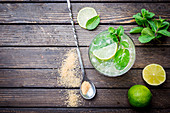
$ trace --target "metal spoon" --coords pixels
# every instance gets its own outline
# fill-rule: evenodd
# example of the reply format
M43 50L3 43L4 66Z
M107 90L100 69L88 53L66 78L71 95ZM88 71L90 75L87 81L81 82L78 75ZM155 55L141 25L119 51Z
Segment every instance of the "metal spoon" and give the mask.
M83 64L79 48L79 45L77 36L74 23L72 13L71 7L70 0L67 0L67 1L69 12L70 17L72 26L73 34L74 32L75 43L77 47L77 52L78 56L81 69L82 75L83 75L83 79L80 87L80 93L84 99L91 99L95 96L96 92L96 89L93 83L85 76L86 74L85 73ZM86 95L83 95L81 89L82 83L85 81L89 82L91 86L88 91Z

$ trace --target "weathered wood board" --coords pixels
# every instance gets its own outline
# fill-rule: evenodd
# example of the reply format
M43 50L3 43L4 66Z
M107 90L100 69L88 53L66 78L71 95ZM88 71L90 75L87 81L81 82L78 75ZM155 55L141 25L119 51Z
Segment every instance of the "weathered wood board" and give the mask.
M61 62L66 52L71 49L74 49L75 47L30 47L14 47L16 48L10 47L1 47L0 50L0 68L58 68L61 66ZM134 65L133 68L143 68L147 65L153 63L157 63L161 65L165 68L169 68L170 66L170 58L169 60L170 52L170 48L168 47L136 47L136 60ZM88 53L88 47L82 47L81 50L84 63L85 67L88 68L93 68L89 60Z
M104 109L100 108L0 108L0 112L8 113L12 112L16 113L14 112L25 113L64 113L62 112L67 113L71 113L69 112L74 113L72 112L77 113L81 113L79 112L86 113L111 113L115 112L113 113L149 113L147 112L154 113L166 113L170 112L170 109L145 109L147 108L143 109L134 109L126 108L122 109L118 108L111 109L113 108L102 108Z
M70 23L70 20L67 7L67 3L24 3L26 4L20 3L15 3L9 4L11 3L7 3L5 4L0 4L0 12L1 10L0 17L0 23L51 23L59 23L66 24ZM170 20L170 13L166 13L170 11L169 7L170 3L119 3L72 3L74 20L76 23L76 18L79 10L84 7L91 7L95 8L97 12L101 15L101 22L99 23L125 24L130 24L135 23L135 22L132 16L137 13L143 8L145 8L150 11L156 13L157 17L161 16L162 18L166 18L169 22Z
M50 87L57 88L64 87L59 84L57 84L57 80L60 76L57 69L0 69L0 87L43 87ZM90 80L94 83L97 88L128 88L136 84L141 84L145 85L150 88L156 88L146 84L142 78L142 69L132 69L125 74L120 77L112 77L114 78L103 76L105 75L99 74L96 70L92 69L86 69L86 74ZM170 70L168 69L166 69L166 73L167 77L165 83L164 83L160 86L155 87L157 88L170 88L170 79L169 74L170 76ZM80 86L76 86L77 89Z
M71 25L1 25L0 28L0 46L75 46L75 41L74 39L72 30ZM79 41L80 46L89 46L93 38L98 34L103 31L107 30L110 26L116 28L120 25L99 25L96 30L92 31L89 31L82 28L78 25L76 25L76 29ZM141 44L138 40L138 36L139 38L140 34L130 34L129 32L132 28L138 26L136 25L123 25L126 34L130 36L134 42L136 46L149 46L153 45L166 46L170 46L170 38L166 37L163 37L158 40L153 41L150 43L145 44Z
M79 94L79 89L0 89L0 95L1 99L0 104L1 107L18 107L16 106L25 107L67 107L67 105L63 102L66 101L66 96L64 95L68 92L66 91L75 90L75 93L76 91L78 96ZM127 89L99 89L98 88L96 97L91 101L87 101L80 97L78 105L78 107L125 107L131 107L128 101L127 95L128 91ZM153 95L153 96L150 108L169 108L170 106L169 102L170 98L169 94L170 92L170 90L166 89L152 89L151 91Z

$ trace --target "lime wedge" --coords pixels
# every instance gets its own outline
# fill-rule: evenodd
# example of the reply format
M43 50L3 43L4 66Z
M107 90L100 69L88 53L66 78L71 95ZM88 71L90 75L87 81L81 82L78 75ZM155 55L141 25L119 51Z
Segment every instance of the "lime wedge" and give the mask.
M151 65L147 65L143 70L142 75L143 75L143 79L150 85L156 86L162 84L164 82L165 82L166 79L166 75L165 71L161 65L157 64L149 64Z
M86 8L82 8L79 12L77 18L77 20L80 26L81 27L86 29L86 24L88 20L98 15L97 14L97 13L94 8L88 7L84 7Z
M113 44L107 46L99 49L98 50L94 50L93 52L94 56L95 56L99 59L104 60L109 60L110 59L116 54L117 50L117 43L113 43Z

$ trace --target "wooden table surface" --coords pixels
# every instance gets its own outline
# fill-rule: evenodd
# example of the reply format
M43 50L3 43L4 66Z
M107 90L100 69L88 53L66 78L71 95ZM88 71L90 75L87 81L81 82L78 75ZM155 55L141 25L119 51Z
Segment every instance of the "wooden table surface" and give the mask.
M139 34L131 35L129 33L130 29L137 26L132 16L137 13L143 8L155 13L156 17L160 16L170 22L170 0L111 0L113 1L105 0L71 0L72 5L74 20L76 23L76 28L79 40L80 47L87 75L94 83L97 89L97 95L93 100L87 101L81 98L81 103L76 107L67 107L64 102L65 98L62 98L65 91L72 90L79 92L79 86L68 88L63 87L56 83L57 76L59 76L57 69L61 66L61 60L66 51L76 47L75 45L66 2L65 0L1 0L0 3L0 113L63 113L69 112L84 113L90 112L93 113L112 113L110 112L123 113L150 112L155 113L159 112L164 113L170 113L170 38L166 37L162 37L159 42L155 42L144 44L139 43L138 38ZM117 28L120 24L125 28L125 32L131 37L135 44L136 48L136 60L134 65L130 71L120 77L112 78L106 77L98 73L92 66L89 61L88 54L88 48L94 36L100 32L107 29L110 26ZM152 101L149 107L142 109L137 109L130 106L128 102L127 95L128 89L134 84L142 84L148 87L151 91L153 95ZM147 65L152 63L157 63L161 65L165 68L167 76L166 82L157 87L153 87L146 84L141 77L143 68ZM95 8L101 18L100 25L94 31L90 31L80 28L76 19L78 11L82 8L87 6Z

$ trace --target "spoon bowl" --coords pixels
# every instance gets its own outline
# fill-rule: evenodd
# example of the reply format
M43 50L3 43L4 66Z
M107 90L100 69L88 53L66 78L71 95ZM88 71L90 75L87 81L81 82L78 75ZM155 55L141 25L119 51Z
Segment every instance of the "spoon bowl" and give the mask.
M96 90L95 86L92 82L88 80L87 82L89 82L91 87L90 87L88 91L85 95L82 93L82 89L81 88L82 84L81 83L80 90L80 94L81 94L83 98L88 100L94 98L95 94L96 94ZM82 83L84 82L83 80Z

